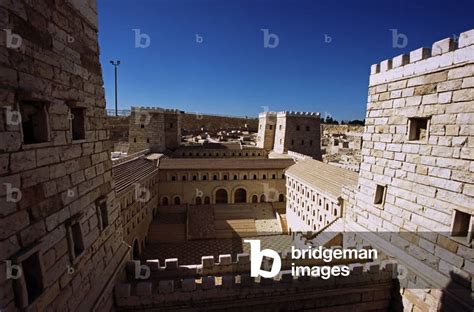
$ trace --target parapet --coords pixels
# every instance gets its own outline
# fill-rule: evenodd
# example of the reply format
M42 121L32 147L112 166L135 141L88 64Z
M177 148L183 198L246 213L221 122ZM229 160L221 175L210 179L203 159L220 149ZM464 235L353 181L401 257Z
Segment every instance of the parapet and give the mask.
M263 112L259 113L259 118L274 117L276 117L276 114L278 113L274 112Z
M391 261L349 264L350 276L335 276L325 279L318 277L302 276L296 277L292 275L291 271L282 271L274 278L251 277L249 273L233 274L225 274L218 277L213 275L175 279L160 280L156 282L148 281L141 281L130 283L121 283L116 285L114 291L117 304L120 307L155 306L162 304L171 304L177 302L203 300L207 302L214 298L228 297L243 292L245 296L267 296L273 292L281 294L287 290L293 289L293 292L322 291L357 287L377 284L379 288L383 285L391 285L393 279L397 277L397 264Z
M131 107L131 110L134 111L145 111L149 113L160 113L175 114L179 114L182 112L178 109L168 109L157 107L147 107L142 106L138 107Z
M297 117L314 118L318 118L320 117L320 113L318 112L305 112L287 111L282 111L277 113L277 117Z
M474 60L474 29L461 33L457 42L452 38L446 38L433 43L432 48L420 48L409 53L396 56L394 58L385 60L377 64L372 65L369 85L375 85L415 75L422 74L441 68L472 61Z

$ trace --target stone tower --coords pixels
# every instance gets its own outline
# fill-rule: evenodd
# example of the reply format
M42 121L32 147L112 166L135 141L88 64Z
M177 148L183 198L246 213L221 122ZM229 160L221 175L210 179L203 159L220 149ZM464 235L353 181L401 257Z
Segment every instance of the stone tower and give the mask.
M289 150L295 152L310 156L316 159L321 159L321 153L320 142L321 138L320 125L320 117L319 113L307 112L277 112L277 118L273 150L278 153L287 153Z
M181 112L178 110L173 110L151 107L132 107L129 125L129 154L135 153L149 148L153 152L163 152L167 149L173 149L178 148L181 140Z
M258 136L257 141L257 147L261 148L267 151L273 150L274 141L275 135L276 117L276 113L272 112L263 112L259 114Z
M345 196L346 218L349 225L346 231L359 234L373 246L393 257L408 270L405 278L399 280L405 310L472 311L472 301L471 297L474 268L472 244L474 221L474 29L460 34L457 46L451 37L434 43L431 49L423 48L381 62L372 66L369 85L369 94L359 179L357 188Z
M0 46L0 69L2 77L0 81L0 233L0 311L44 311L48 309L66 311L111 310L113 304L112 291L116 273L129 255L129 248L122 243L120 209L115 203L106 117L104 93L97 38L96 1L36 1L16 0L0 2L3 42Z

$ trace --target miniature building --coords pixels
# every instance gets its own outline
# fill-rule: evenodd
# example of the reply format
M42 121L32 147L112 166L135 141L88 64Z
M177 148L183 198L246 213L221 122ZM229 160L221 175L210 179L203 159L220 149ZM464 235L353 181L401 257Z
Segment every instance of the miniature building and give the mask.
M1 83L2 102L0 110L0 213L1 217L0 244L0 311L44 311L48 309L66 311L111 310L113 304L112 291L118 269L128 260L129 250L122 242L119 207L115 204L110 157L111 148L106 127L105 103L97 37L96 1L57 1L51 2L18 0L0 2L2 28L22 39L19 47L0 46L1 55L9 55L1 61Z
M375 247L396 259L408 269L407 277L399 280L404 309L423 310L472 311L472 279L474 272L472 241L474 206L474 183L472 170L474 162L473 128L474 118L474 29L460 34L457 47L452 38L447 38L434 43L432 49L422 48L373 65L370 78L368 106L362 153L363 157L359 177L358 188L345 188L346 231L356 232ZM384 232L388 235L361 235L368 230L372 233ZM408 233L404 238L400 232Z
M337 219L342 217L341 197L343 185L357 185L357 174L353 172L338 168L316 160L310 159L305 159L298 162L286 170L285 173L287 180L287 197L286 214L289 231L308 232L317 232L322 230Z
M264 112L259 115L259 129L257 142L257 146L268 151L273 151L279 154L289 153L289 151L305 155L317 159L321 159L321 134L319 113L289 112L280 112L276 113L270 112Z
M132 107L131 114L129 121L129 148L128 153L131 154L147 149L154 153L157 152L163 152L168 149L172 150L178 148L181 141L181 112L178 110L174 110L158 108Z
M161 159L159 165L159 192L161 205L176 204L194 204L198 203L207 204L251 203L284 201L285 187L284 170L295 162L290 159L182 159Z
M264 112L259 114L258 136L257 137L257 147L261 148L268 152L273 150L276 128L276 113L270 112Z

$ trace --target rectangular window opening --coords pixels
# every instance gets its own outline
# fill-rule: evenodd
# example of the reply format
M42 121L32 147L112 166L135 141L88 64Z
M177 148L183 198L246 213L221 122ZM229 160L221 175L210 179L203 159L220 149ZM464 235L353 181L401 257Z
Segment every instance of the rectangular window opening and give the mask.
M42 102L30 101L25 101L20 104L21 122L22 125L23 139L24 144L30 144L41 143L49 141L48 128L47 116L46 109L46 103Z
M374 204L378 205L382 205L384 203L386 188L386 186L378 185L377 184L374 199Z
M472 239L473 226L472 215L468 213L458 210L454 210L454 215L453 217L451 235L454 237L462 238L466 238L466 243L470 243Z
M84 108L71 108L72 128L72 139L75 140L81 140L85 139L85 118L84 114L85 110Z
M428 135L429 118L409 118L409 127L408 140L411 141L424 141L427 139Z

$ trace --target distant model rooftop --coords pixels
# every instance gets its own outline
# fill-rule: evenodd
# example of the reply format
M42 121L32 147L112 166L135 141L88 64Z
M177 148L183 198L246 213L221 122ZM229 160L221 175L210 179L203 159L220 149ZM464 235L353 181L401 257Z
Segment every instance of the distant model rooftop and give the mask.
M251 169L255 170L262 169L273 169L286 168L294 164L293 159L219 159L189 159L185 158L177 159L161 159L159 165L159 169L165 169L184 170L188 169L201 170L211 169L215 170L219 169L228 170Z
M357 173L337 167L312 159L307 159L300 161L286 170L286 174L290 176L297 177L297 179L302 181L323 192L331 195L336 198L341 195L343 185L357 185L358 177Z

